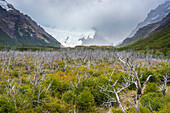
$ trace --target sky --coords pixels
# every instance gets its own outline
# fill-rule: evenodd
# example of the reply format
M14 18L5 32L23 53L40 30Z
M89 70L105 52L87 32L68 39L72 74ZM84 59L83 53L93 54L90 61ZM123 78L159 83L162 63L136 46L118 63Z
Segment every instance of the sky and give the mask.
M12 4L15 8L19 10L23 13L28 15L40 25L45 27L59 31L72 32L73 34L77 32L82 33L91 31L94 32L93 28L95 27L96 28L102 30L103 33L111 43L116 44L120 42L127 37L130 33L137 25L137 24L145 19L150 11L150 10L154 9L159 5L163 3L168 0L6 0L7 2ZM53 35L54 37L54 33L52 33ZM49 32L50 34L50 29ZM61 38L63 37L58 37Z

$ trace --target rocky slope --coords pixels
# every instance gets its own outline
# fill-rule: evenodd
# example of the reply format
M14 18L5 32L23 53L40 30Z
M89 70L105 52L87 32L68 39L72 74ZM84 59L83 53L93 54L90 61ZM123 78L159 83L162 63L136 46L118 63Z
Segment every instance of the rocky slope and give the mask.
M161 30L152 34L152 35L147 38L141 39L138 41L129 46L125 47L128 48L132 48L136 50L145 50L149 48L150 49L161 50L161 52L166 53L168 55L170 55L170 24Z
M143 39L147 38L153 34L161 30L170 25L170 12L167 17L166 17L161 21L156 23L150 24L139 29L136 33L132 38L128 38L124 40L122 44L120 44L120 46L125 45L130 45L142 39Z
M145 20L137 25L137 27L130 33L129 37L135 36L134 35L139 29L140 28L141 28L149 24L155 23L160 21L167 16L170 12L170 1L166 1L165 3L160 5L155 9L150 11L150 12Z
M50 46L54 46L59 47L61 44L54 38L50 35L34 21L27 15L20 13L21 12L17 10L10 4L9 4L4 0L0 0L0 46L7 46L7 45L11 46L20 45L33 45Z
M137 27L131 33L130 36L129 36L130 38L125 39L119 46L126 46L126 45L129 45L140 39L140 38L146 38L152 34L157 31L160 30L162 28L160 24L162 24L163 23L163 21L161 22L160 21L164 18L170 13L170 1L166 1L164 4L158 6L155 10L151 10L151 12L148 14L147 18L144 21L138 24ZM158 26L159 28L157 28ZM162 25L163 26L164 24ZM160 28L159 25L160 25ZM157 23L155 24L155 23Z

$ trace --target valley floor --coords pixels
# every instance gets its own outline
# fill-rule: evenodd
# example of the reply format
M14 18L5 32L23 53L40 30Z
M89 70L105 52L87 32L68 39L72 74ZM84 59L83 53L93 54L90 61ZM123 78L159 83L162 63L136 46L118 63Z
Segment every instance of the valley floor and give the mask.
M35 112L39 113L41 112L78 113L107 113L120 113L124 112L133 113L140 111L140 113L166 113L170 112L170 93L169 89L170 73L170 64L169 59L165 58L162 54L153 54L153 51L140 52L128 51L130 52L121 51L117 51L113 49L91 48L86 48L81 47L73 49L68 48L55 51L38 52L24 51L23 52L10 50L6 51L0 51L0 112L20 112L24 113L31 112Z

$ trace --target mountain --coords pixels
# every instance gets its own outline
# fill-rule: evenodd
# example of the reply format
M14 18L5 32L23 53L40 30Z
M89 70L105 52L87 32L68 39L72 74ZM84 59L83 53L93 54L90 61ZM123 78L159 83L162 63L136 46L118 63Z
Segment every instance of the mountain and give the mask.
M161 30L153 34L147 38L143 39L140 39L142 40L136 42L131 45L126 47L127 48L135 48L137 50L145 50L146 48L153 49L159 49L163 52L165 51L169 51L170 53L169 49L170 51L170 31L169 33L170 29L170 25L168 25L168 26Z
M158 49L169 48L170 50L170 12L167 17L165 17L162 21L152 24L151 24L140 29L139 30L135 35L138 36L143 34L141 33L145 34L144 36L137 41L132 44L126 47L134 48L139 50L143 49L147 49L145 48L148 47L151 49ZM143 32L146 31L145 30L150 32ZM150 29L151 28L153 29ZM148 30L149 29L151 30Z
M17 10L10 4L9 4L4 0L0 0L0 46L11 46L22 45L20 46L27 45L31 45L50 46L54 46L58 47L62 45L55 39L55 38L50 35L41 27L27 15L22 14L21 12Z
M123 43L118 46L120 46L124 45L125 46L130 45L142 39L144 39L150 36L156 32L157 32L163 29L169 25L170 21L170 12L167 17L166 17L161 21L156 23L150 24L139 29L136 33L132 38L128 38L123 41Z
M134 35L138 30L140 28L145 26L149 24L155 23L160 21L167 16L170 12L170 1L166 1L165 3L160 5L155 9L150 11L150 12L145 20L137 25L137 27L130 33L129 37L135 36Z
M152 24L155 23L156 23L160 21L167 16L170 12L170 1L166 1L165 3L160 5L155 9L150 11L150 12L145 20L137 25L137 27L131 32L129 36L130 38L125 39L120 46L123 46L128 45L134 42L135 41L136 41L140 38L144 36L148 33L150 32L150 30L155 28L155 24L153 27ZM144 29L142 33L139 33L143 30L141 29ZM143 27L146 26L148 27Z

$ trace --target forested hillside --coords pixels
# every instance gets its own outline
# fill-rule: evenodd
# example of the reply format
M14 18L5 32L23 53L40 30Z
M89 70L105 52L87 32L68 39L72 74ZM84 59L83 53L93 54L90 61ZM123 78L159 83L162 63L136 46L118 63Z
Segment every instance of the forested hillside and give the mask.
M144 39L141 39L134 43L129 46L124 47L124 49L129 49L142 50L151 49L158 50L162 51L165 55L169 55L170 53L170 25L160 31L155 33L149 37Z
M151 49L157 49L166 48L164 47L170 48L170 24L169 26L158 32L145 39L142 39L137 42L131 45L133 46L137 49L142 49L144 47L149 47Z

